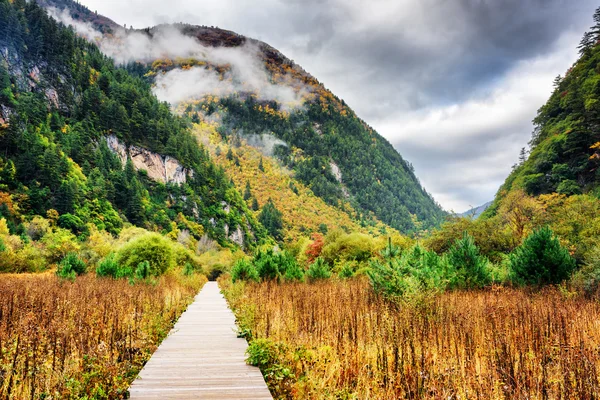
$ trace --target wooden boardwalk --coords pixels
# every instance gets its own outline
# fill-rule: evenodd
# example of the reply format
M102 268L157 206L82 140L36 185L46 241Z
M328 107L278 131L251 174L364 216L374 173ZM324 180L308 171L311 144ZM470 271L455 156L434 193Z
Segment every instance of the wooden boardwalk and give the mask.
M237 338L235 332L235 318L220 292L216 282L208 282L197 296L192 305L183 313L173 329L148 362L130 388L131 399L268 399L272 398L259 369L245 364L245 353L247 346L245 339Z

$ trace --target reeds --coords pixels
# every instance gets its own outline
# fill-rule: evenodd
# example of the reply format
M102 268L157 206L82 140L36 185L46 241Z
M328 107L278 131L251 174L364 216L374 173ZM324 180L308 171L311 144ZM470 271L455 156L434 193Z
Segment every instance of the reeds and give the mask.
M598 368L600 364L600 303L551 288L538 292L500 288L494 290L446 293L401 305L390 303L375 295L365 281L355 280L347 282L331 281L312 285L271 283L239 285L228 289L228 296L243 327L250 330L254 338L267 338L278 344L278 363L290 369L294 375L290 390L280 391L275 387L271 388L279 398L319 399L336 398L378 399L421 398L450 399L500 399L594 399L600 395Z
M71 398L117 399L125 397L129 385L160 342L166 335L179 315L191 301L205 281L204 276L179 277L174 274L162 277L153 284L141 284L131 285L124 280L98 279L91 275L79 277L75 282L61 281L51 274L39 275L0 275L0 399L16 399Z

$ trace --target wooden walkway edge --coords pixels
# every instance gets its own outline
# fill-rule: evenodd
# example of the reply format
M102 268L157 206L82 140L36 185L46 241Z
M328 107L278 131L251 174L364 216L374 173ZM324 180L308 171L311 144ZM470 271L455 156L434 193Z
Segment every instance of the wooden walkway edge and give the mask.
M273 400L260 370L245 363L245 353L247 346L245 339L237 338L235 332L235 318L220 292L216 282L207 282L194 301L181 316L171 332L152 356L130 388L130 398L135 400L144 399L218 399Z

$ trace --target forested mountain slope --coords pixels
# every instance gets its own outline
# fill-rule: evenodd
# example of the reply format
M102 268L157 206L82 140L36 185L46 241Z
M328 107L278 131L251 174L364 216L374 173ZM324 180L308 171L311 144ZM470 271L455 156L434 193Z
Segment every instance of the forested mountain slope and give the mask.
M566 73L564 77L558 76L555 81L555 88L549 100L540 108L534 121L535 127L530 144L529 156L523 149L520 162L514 169L499 191L495 202L485 215L494 214L503 198L512 190L522 189L533 196L555 192L566 195L585 193L599 196L600 171L600 95L600 13L596 12L594 19L596 24L591 31L585 34L580 46L580 57Z
M73 31L58 24L34 2L0 0L0 195L0 217L6 218L12 233L20 233L23 219L36 215L46 216L78 234L86 234L88 222L114 234L128 221L136 225L165 232L182 229L198 239L207 234L224 245L235 242L243 246L251 246L266 235L225 173L212 162L208 153L191 133L189 123L171 113L168 105L157 100L148 83L119 68L94 45L77 36ZM163 168L166 173L152 173Z
M181 111L197 122L217 123L223 139L268 134L282 142L275 149L275 156L287 167L294 171L294 176L330 205L337 206L348 201L358 213L360 219L376 218L394 228L407 232L415 231L437 225L445 214L419 183L412 168L388 142L363 121L344 103L298 65L267 44L218 28L177 24L137 30L122 30L93 39L100 42L100 47L120 62L128 65L128 70L152 84L158 97L174 105L191 104ZM86 22L93 22L89 15L71 10L71 16ZM128 46L133 41L144 44L147 52L135 52ZM44 0L44 4L49 3L61 8L67 1ZM173 46L161 46L166 41Z

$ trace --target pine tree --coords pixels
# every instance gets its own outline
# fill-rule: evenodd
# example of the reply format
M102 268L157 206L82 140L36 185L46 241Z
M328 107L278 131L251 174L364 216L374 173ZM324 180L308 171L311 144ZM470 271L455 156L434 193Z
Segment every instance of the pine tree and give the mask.
M254 197L252 200L251 209L254 211L258 211L259 209L259 205L257 199Z
M130 183L128 200L127 207L127 217L133 224L138 225L142 225L145 221L143 201L143 190L142 186L135 177Z
M263 159L262 157L260 158L259 167L258 167L261 172L264 172L264 168Z
M259 215L259 221L276 240L282 240L282 231L283 227L282 218L282 214L275 206L270 198L261 211Z
M514 280L520 283L541 285L544 284L556 284L568 278L575 268L577 262L562 245L548 226L535 231L524 240L523 244L514 251L510 258L510 263Z
M247 181L243 197L245 201L247 201L252 197L250 183L251 182Z
M76 195L76 190L73 183L68 181L63 181L60 185L55 195L55 208L60 214L71 213L74 211Z

